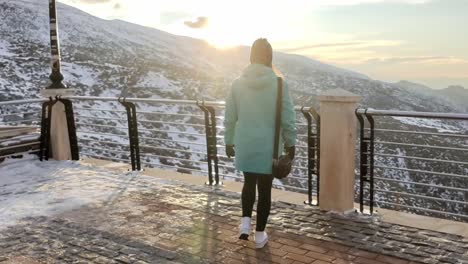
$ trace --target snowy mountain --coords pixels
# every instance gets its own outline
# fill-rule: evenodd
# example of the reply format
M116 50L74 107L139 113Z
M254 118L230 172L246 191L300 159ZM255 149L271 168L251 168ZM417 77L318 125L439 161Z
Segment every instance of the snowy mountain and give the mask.
M223 100L230 84L248 63L249 53L248 47L219 50L200 40L170 34L153 28L149 28L117 20L103 20L66 5L58 4L58 10L62 65L66 85L75 89L77 95L153 98ZM328 89L341 88L363 96L362 106L384 109L443 112L464 112L454 101L462 97L458 96L459 89L452 88L446 93L457 94L451 99L427 93L424 88L407 83L392 84L371 79L361 74L331 66L303 56L275 52L274 63L285 76L297 105L317 106L316 95ZM48 2L32 0L0 1L0 101L7 100L39 97L39 90L49 85L49 35ZM165 116L169 113L200 113L198 108L147 104L138 106L140 112L162 113L158 115L142 113L139 117L143 161L160 166L176 166L197 170L207 169L200 164L206 160L203 155L184 152L176 153L167 149L176 148L198 152L205 150L203 146L204 138L196 135L204 133L203 120L196 117ZM83 147L86 142L87 153L128 160L125 113L108 111L123 108L116 103L97 102L77 103L77 114L91 118L78 117L79 135ZM378 121L378 128L454 133L467 134L468 124L400 118L384 118ZM413 161L392 157L378 157L377 162L391 167L422 168L449 173L468 174L468 167L461 165L436 165L427 161ZM433 157L463 161L468 159L466 152L444 153L438 150L416 149L408 147L394 147L379 144L375 147L381 152L399 155ZM468 141L417 135L404 138L397 134L379 133L378 140L453 147L468 146ZM387 170L377 172L388 178L409 180L464 188L468 188L466 182L423 174ZM437 197L466 200L462 192L453 192L427 187L414 188L406 183L378 182L377 187L384 190L402 191L418 193L430 193ZM440 201L429 203L425 200L412 199L408 202L435 210L452 206ZM223 166L221 173L233 173L231 160L221 159ZM305 187L305 181L289 179L291 185ZM305 169L297 169L294 174L303 179L306 175ZM456 205L450 211L462 212L468 208ZM381 195L381 199L392 202L394 197ZM97 134L94 128L90 124L102 126ZM297 165L305 167L305 160L298 160ZM183 127L176 122L196 124ZM101 109L95 112L84 108ZM299 156L307 156L300 149ZM108 118L102 121L92 118ZM176 134L182 131L187 134Z
M223 99L231 81L238 76L242 69L248 62L249 47L242 47L226 50L219 50L200 40L173 35L154 29L116 20L110 21L97 18L69 6L58 4L60 37L65 81L71 88L76 88L79 94L93 95L180 98L202 98ZM4 99L37 96L37 91L48 84L49 39L48 2L28 0L12 1L0 0L0 15L5 23L0 24L0 64L4 70L0 73L0 91ZM284 74L297 99L297 104L309 104L314 98L313 96L327 89L342 88L363 96L363 105L376 108L451 112L455 110L446 105L422 100L418 96L398 86L370 79L364 75L341 69L302 56L279 53L275 53L275 64Z
M460 112L464 113L468 112L468 90L461 86L454 85L448 87L444 89L436 90L424 85L411 82L407 81L401 81L394 84L397 86L406 89L409 91L414 92L420 95L425 97L431 101L439 101L439 103L448 105Z

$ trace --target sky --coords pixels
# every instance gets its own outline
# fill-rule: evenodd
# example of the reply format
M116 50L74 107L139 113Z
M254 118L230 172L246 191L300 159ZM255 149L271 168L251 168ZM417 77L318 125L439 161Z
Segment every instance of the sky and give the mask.
M205 39L214 46L223 49L238 45L250 45L256 38L265 37L269 39L275 50L303 55L340 67L356 71L375 79L392 82L407 80L424 84L436 89L445 88L450 85L462 85L468 89L468 0L291 0L285 1L273 0L104 0L58 0L105 19L120 19L130 22L163 30L175 34Z

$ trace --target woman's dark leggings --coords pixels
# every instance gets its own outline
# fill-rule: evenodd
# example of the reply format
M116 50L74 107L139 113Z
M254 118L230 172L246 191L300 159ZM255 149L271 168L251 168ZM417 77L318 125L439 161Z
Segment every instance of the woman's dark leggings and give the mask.
M266 226L268 217L270 213L271 203L271 192L273 179L273 175L244 172L244 183L241 196L242 202L243 217L252 217L252 212L256 197L256 187L258 186L259 199L257 205L257 210L256 231L264 231Z

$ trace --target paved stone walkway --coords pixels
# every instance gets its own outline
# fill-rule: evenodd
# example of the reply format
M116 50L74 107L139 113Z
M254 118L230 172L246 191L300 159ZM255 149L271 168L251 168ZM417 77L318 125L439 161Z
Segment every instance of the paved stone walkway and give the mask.
M468 240L462 237L383 223L376 219L353 216L344 217L322 212L316 208L274 202L268 229L271 239L267 247L261 250L255 250L253 242L238 241L237 236L237 225L240 217L239 194L203 186L190 186L177 182L170 182L131 173L125 174L106 171L101 169L84 171L78 165L71 168L58 168L49 181L46 176L38 177L41 188L34 188L35 193L46 190L54 195L60 194L58 202L70 199L77 195L87 195L95 199L91 202L40 216L27 217L6 228L0 226L0 263L295 263L312 263L316 264L349 263L397 264L402 263L468 263ZM66 193L67 188L80 188L88 191L80 193ZM0 192L0 202L10 199L8 195ZM28 195L29 190L17 190L18 195ZM94 196L92 189L107 195Z

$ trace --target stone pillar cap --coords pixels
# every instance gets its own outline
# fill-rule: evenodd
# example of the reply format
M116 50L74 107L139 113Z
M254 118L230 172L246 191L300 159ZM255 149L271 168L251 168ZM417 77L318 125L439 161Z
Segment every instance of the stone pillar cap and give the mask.
M355 94L340 88L336 89L328 90L319 95L318 98L320 102L330 101L333 102L346 102L355 103L359 102L362 98L361 96Z

